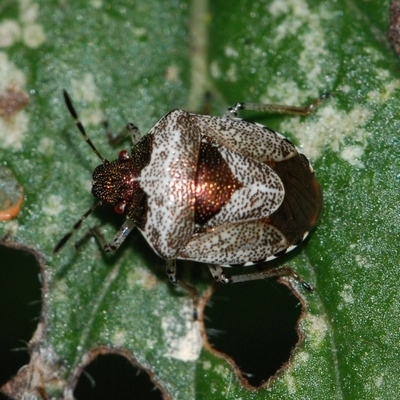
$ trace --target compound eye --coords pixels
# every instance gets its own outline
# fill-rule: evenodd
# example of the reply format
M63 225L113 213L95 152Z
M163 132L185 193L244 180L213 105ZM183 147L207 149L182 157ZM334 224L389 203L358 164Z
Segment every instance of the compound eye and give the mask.
M121 159L127 159L129 158L129 154L127 150L121 150L118 154L118 158Z
M118 202L114 207L114 211L118 214L123 214L124 211L126 206L126 202L122 201L120 202Z

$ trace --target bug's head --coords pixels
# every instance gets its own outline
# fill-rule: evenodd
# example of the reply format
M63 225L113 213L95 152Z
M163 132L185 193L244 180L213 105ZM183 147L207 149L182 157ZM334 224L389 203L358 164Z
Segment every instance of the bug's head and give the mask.
M128 205L128 211L135 208L136 204L132 199L136 193L141 191L136 189L140 186L135 178L140 170L135 164L132 158L126 150L121 150L116 161L110 162L98 151L86 133L85 129L79 118L70 98L68 92L64 89L63 94L66 105L71 115L74 119L77 127L87 143L102 162L102 164L96 168L93 174L92 189L93 195L100 200L94 205L75 223L73 227L58 243L54 249L54 253L58 252L68 241L75 232L81 227L82 223L97 207L103 203L114 205L114 210L118 213L122 214ZM139 203L141 198L139 197Z
M135 169L133 162L127 151L124 150L119 153L118 159L114 161L105 163L100 165L94 170L92 184L92 194L102 202L102 203L114 205L114 208L117 213L123 213L127 204L131 203L138 182L135 180L136 176Z

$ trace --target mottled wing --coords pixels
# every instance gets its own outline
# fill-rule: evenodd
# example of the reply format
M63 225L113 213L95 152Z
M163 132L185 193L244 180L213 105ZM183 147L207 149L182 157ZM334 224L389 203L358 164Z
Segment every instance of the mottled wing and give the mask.
M207 228L235 222L243 221L258 220L267 217L276 211L282 203L285 193L284 187L281 180L277 174L267 165L222 146L219 146L218 150L237 182L239 182L238 189L234 191L229 199L221 208L219 212L206 223Z
M183 250L179 254L178 258L183 259L191 259L200 262L225 266L236 264L251 263L272 259L278 254L288 249L290 245L283 234L273 226L268 224L268 219L259 221L255 221L232 224L228 224L207 230L206 232L194 235Z
M245 156L250 157L262 162L280 162L298 153L297 150L293 144L281 135L266 127L259 124L243 120L238 118L218 117L190 114L193 123L199 127L202 134L212 137L220 144L225 147L233 150Z

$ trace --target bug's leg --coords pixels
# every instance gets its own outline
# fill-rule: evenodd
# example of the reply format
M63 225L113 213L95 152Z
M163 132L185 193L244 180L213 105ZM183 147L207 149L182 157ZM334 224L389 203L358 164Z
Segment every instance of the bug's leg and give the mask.
M248 274L243 274L230 276L226 276L222 267L214 265L209 265L210 271L216 281L226 284L229 283L235 283L261 279L271 278L288 277L294 279L300 283L306 290L311 291L313 290L312 286L306 282L291 268L287 266L267 269L260 271L253 272Z
M101 231L99 226L95 226L88 230L86 234L74 244L74 247L77 248L81 246L88 238L93 237L96 239L105 252L111 252L117 250L135 226L133 222L129 219L127 219L115 235L113 240L108 244L103 234Z
M113 239L110 243L107 244L103 237L102 245L105 252L109 252L117 250L132 230L135 226L134 222L131 219L127 218L123 224L119 230L118 230Z
M166 260L166 271L170 282L181 287L189 293L193 301L194 307L194 318L196 321L197 317L197 307L199 298L197 290L192 286L182 281L177 278L177 271L176 260L172 259L173 260Z
M225 283L223 284L232 283L231 278L228 278L225 274L221 266L209 264L208 266L211 273L214 279L218 282Z
M128 218L127 218L124 223L115 235L113 240L108 244L105 239L98 226L91 229L79 240L75 244L76 248L82 245L82 243L86 241L88 237L94 236L98 241L101 246L106 252L110 252L116 250L122 243L126 238L131 231L136 225ZM53 252L56 253L63 247L70 238L80 227L82 223L101 203L99 202L92 207L77 221L73 227L58 243L55 247Z
M125 138L128 134L131 136L132 144L133 146L141 139L141 134L138 128L132 123L128 123L118 134L114 134L111 129L109 125L108 121L103 121L103 126L105 127L107 136L110 144L114 147L120 144Z
M83 245L87 240L93 237L95 238L103 249L106 245L106 241L103 234L100 229L100 227L96 225L88 230L85 234L84 236L83 236L74 243L73 246L77 249Z
M310 104L306 106L294 106L275 104L248 103L237 103L233 106L229 107L224 114L225 117L232 118L237 116L240 110L249 110L265 112L276 113L290 114L307 116L313 112L320 105L322 101L330 97L330 93L324 93L318 98Z
M204 115L211 115L212 107L211 105L212 101L212 96L210 92L206 92L204 95L203 104L202 108L199 110L198 111L199 114Z

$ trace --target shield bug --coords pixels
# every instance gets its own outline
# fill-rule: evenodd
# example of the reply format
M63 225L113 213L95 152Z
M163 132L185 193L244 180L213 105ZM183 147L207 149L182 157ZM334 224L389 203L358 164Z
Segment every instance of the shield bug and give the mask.
M309 161L287 138L265 126L237 118L238 111L243 109L305 115L310 114L328 94L323 95L309 106L302 107L240 103L230 107L222 117L195 114L178 109L168 112L142 138L136 125L128 124L124 130L131 133L133 145L131 154L124 150L120 151L116 160L111 162L102 156L89 138L73 106L68 93L64 90L64 98L69 111L86 141L102 162L93 172L92 193L99 201L89 209L56 246L55 252L59 250L99 204L112 204L116 213L126 213L125 222L108 245L99 232L94 232L106 252L115 251L135 226L139 229L155 252L167 261L167 271L170 281L191 290L176 278L175 260L184 259L207 263L215 280L225 283L237 282L268 277L290 276L302 282L306 288L311 289L291 268L285 267L268 269L260 272L230 276L225 275L223 268L238 264L246 266L273 259L290 251L303 241L320 217L322 206L322 194Z

